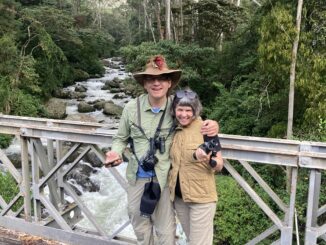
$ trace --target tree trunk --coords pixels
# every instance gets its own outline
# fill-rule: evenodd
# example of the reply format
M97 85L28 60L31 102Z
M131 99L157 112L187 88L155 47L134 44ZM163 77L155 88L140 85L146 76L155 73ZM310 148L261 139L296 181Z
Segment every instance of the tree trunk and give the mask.
M102 1L98 0L95 3L94 11L95 11L93 23L93 25L97 26L100 30L101 28L101 16L102 18L101 11L102 7L101 2Z
M57 0L57 8L59 9L63 9L63 4L62 0Z
M146 8L147 2L148 1L144 0L143 3L144 18L144 31L146 34L147 28L147 19L146 21L147 17L147 13Z
M219 51L222 52L223 48L223 46L224 36L223 31L220 36L219 43Z
M157 24L157 28L159 32L159 38L160 40L164 40L164 30L162 29L161 20L160 12L161 12L160 2L158 0L157 3L156 14Z
M180 0L180 27L181 25L179 39L182 43L183 39L183 35L184 31L183 26L184 28L183 10L183 2L184 1Z
M178 42L178 37L177 33L178 35L176 26L177 25L175 20L173 16L173 14L171 11L171 21L173 28L174 39L177 44Z
M73 15L78 15L80 12L81 5L81 1L79 0L73 0L72 3L73 7L72 5L72 9Z
M141 9L142 5L140 4L139 3L138 17L138 32L141 33Z
M154 43L156 43L156 40L154 30L153 30L151 18L149 16L146 9L145 2L144 4L143 8L144 7L145 22L146 24L146 18L148 22L148 26L151 32Z
M195 32L196 18L196 14L194 9L192 7L191 14L191 39L193 43L195 40Z
M172 36L171 35L171 1L169 0L165 0L165 12L166 28L166 38L167 40L171 40Z
M296 72L296 68L297 54L300 36L301 19L302 11L303 0L298 0L297 12L296 21L296 36L293 44L292 55L292 59L290 71L290 79L289 96L288 113L287 134L287 139L291 139L293 135L293 118L294 100L295 78ZM289 166L287 169L287 190L290 191L291 179L291 169Z

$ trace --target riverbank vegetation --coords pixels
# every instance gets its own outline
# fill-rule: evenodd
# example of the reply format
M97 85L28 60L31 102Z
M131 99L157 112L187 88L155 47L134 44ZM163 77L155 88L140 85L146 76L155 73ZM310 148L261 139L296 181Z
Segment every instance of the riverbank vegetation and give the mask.
M180 86L188 86L197 91L204 105L204 116L219 121L222 133L279 138L286 138L287 132L290 77L293 44L296 34L296 21L297 1L293 0L254 1L248 0L202 0L198 1L188 0L155 1L149 0L106 1L26 0L0 0L0 112L13 115L46 117L47 113L42 105L57 89L87 78L99 76L103 73L103 66L99 60L108 56L118 55L123 57L128 71L133 72L142 69L148 56L160 53L166 56L169 66L183 70ZM326 2L318 0L304 1L299 46L297 53L293 124L293 138L301 140L326 141ZM237 241L235 237L243 225L234 230L227 228L239 207L234 203L248 205L247 199L237 196L229 196L223 189L233 188L232 180L222 178L221 198L216 219L217 229L215 238L216 244L244 244L249 233L250 238L265 226L259 213L243 214L248 215L252 226L250 231L246 230ZM286 183L282 168L266 167L259 172L273 188L280 191L281 196ZM303 173L299 178L298 204L307 197L306 181L307 173ZM303 231L305 207L298 205L299 227ZM0 137L1 146L5 146L9 139Z
M170 66L179 68L184 71L181 85L189 85L199 93L205 106L205 116L218 120L224 133L285 138L286 134L291 53L295 31L296 0L266 2L260 6L249 0L241 2L240 7L232 1L217 0L187 1L171 1L171 21L167 23L164 4L156 1L130 0L116 8L110 7L110 1L94 6L89 2L51 1L26 0L22 1L0 0L0 60L0 111L5 114L39 116L47 116L41 104L50 97L57 88L69 85L75 81L102 75L103 69L100 58L118 54L123 56L130 71L140 70L149 55L161 53L167 56ZM326 141L326 107L325 20L325 4L316 0L304 4L302 28L297 62L294 113L294 135L299 138L320 141Z

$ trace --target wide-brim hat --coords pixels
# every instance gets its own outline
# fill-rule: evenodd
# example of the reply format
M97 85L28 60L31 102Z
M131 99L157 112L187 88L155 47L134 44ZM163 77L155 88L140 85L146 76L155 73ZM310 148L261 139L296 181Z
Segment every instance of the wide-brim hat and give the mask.
M152 57L148 60L148 61L145 67L145 71L136 73L133 74L133 76L138 83L142 85L143 85L144 80L144 76L149 75L157 76L158 75L167 74L170 76L172 83L170 88L174 88L178 83L180 79L182 71L180 70L169 69L169 68L166 63L165 58L161 55L157 55Z

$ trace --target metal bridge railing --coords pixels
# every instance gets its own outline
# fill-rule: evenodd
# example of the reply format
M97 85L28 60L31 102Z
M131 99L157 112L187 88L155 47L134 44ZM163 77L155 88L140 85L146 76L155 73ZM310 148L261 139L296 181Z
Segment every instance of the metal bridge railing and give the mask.
M100 145L110 145L112 138L116 131L111 129L105 128L100 124L10 116L0 115L0 133L16 135L20 140L21 151L22 171L17 170L1 149L0 152L0 159L20 187L19 193L8 203L0 196L0 226L72 244L132 244L136 242L118 235L128 225L129 221L110 234L99 224L92 213L75 192L66 179L67 174L91 151L104 163L104 154L100 149ZM326 224L319 227L317 223L318 217L326 212L326 205L319 207L319 197L321 177L321 171L326 169L326 143L306 142L265 138L224 135L220 135L223 148L223 156L225 163L225 168L261 209L272 222L272 226L246 244L256 244L279 231L279 237L273 244L291 245L293 241L295 204L298 171L302 168L310 169L310 177L305 238L305 244L317 244L317 237L326 240ZM292 177L288 203L284 202L258 174L251 163L268 164L291 167ZM231 163L237 160L275 203L281 213L276 214L236 170ZM75 230L76 223L84 216L93 224L95 230L89 231ZM125 189L127 185L125 180L114 167L109 170L121 186ZM68 206L64 199L65 192L75 201ZM66 141L70 143L70 148L67 152L63 152L63 145ZM14 212L13 207L23 198L23 205ZM49 214L46 218L42 213L45 208ZM49 190L49 196L43 191L46 186ZM69 160L74 156L73 162Z

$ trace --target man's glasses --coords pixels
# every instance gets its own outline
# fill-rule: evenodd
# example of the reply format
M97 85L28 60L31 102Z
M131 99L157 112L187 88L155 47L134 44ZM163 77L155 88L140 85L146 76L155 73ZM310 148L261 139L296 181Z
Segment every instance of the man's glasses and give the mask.
M164 82L170 80L170 77L167 75L159 75L157 76L145 76L144 79L145 82L154 82L156 80L160 82Z
M183 90L180 90L176 91L176 97L180 99L184 98L185 97L190 98L188 99L193 99L197 98L197 94L196 93L192 91Z

